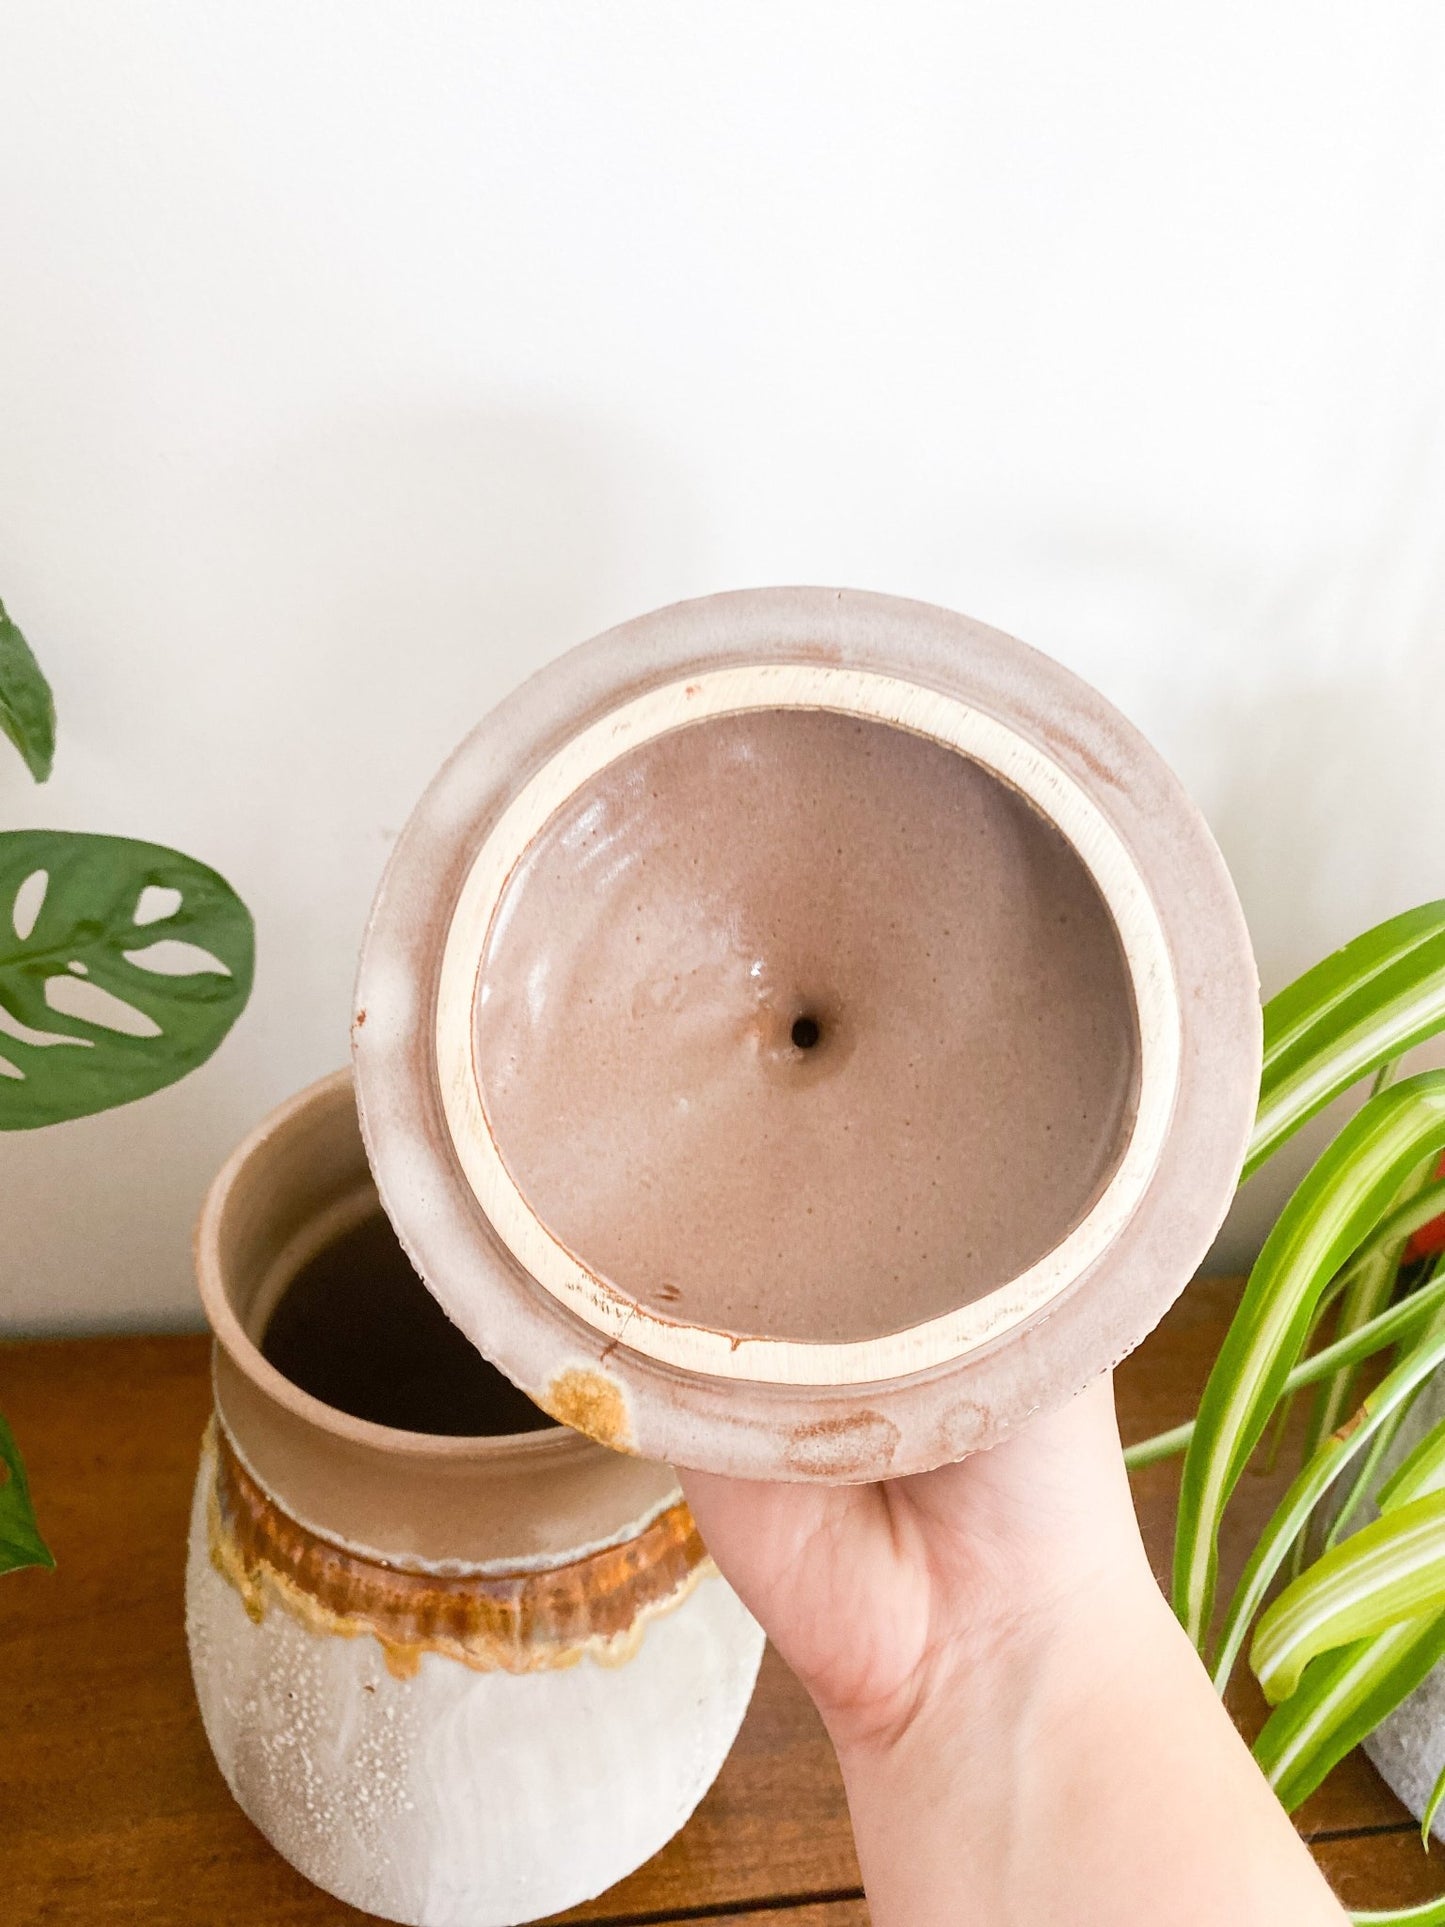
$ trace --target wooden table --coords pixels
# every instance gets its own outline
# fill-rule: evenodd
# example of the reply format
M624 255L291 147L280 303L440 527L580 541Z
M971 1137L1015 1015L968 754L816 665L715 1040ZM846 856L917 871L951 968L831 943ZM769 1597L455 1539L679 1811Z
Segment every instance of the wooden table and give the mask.
M0 1580L0 1920L22 1927L339 1927L369 1919L314 1890L277 1857L232 1802L208 1753L192 1694L183 1640L182 1585L187 1513L197 1445L209 1405L206 1340L185 1335L44 1342L0 1347L0 1401L27 1453L43 1526L60 1562L57 1573L30 1572ZM721 1927L863 1927L867 1920L837 1767L815 1715L771 1651L736 1748L692 1822L663 1852L618 1887L564 1919L631 1927L705 1919ZM1445 1891L1445 1854L1427 1860L1411 1822L1360 1755L1346 1762L1297 1816L1318 1857L1347 1904L1386 1907ZM1162 1328L1118 1375L1124 1436L1139 1437L1186 1417L1218 1345L1237 1286L1225 1279L1196 1283ZM1157 1466L1136 1481L1141 1515L1158 1572L1167 1562L1176 1467ZM1226 1563L1237 1565L1243 1529L1261 1521L1282 1485L1279 1475L1248 1474ZM1234 1710L1247 1731L1259 1723L1261 1706L1246 1693Z

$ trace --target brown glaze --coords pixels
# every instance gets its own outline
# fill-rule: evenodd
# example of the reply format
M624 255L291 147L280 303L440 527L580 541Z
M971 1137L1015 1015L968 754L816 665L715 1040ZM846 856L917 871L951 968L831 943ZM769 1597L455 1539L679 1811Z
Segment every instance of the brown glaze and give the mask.
M670 1504L630 1539L545 1568L506 1568L456 1577L409 1571L359 1556L298 1524L276 1506L244 1469L219 1426L211 1425L206 1455L213 1463L210 1512L211 1562L239 1591L251 1616L259 1620L273 1603L318 1631L345 1636L373 1635L384 1649L389 1670L402 1678L415 1672L425 1652L442 1654L477 1670L536 1671L571 1665L586 1655L610 1664L629 1658L650 1619L678 1604L711 1565L685 1502Z
M786 1464L790 1473L847 1482L858 1482L884 1476L898 1443L898 1427L878 1411L864 1410L840 1417L795 1426L787 1449Z
M343 1248L349 1228L377 1220L378 1202L361 1143L350 1074L344 1070L299 1093L261 1123L227 1162L210 1189L196 1235L197 1277L215 1337L214 1384L219 1420L252 1474L286 1516L384 1566L415 1570L503 1569L564 1564L582 1547L622 1543L679 1496L668 1467L620 1456L561 1426L504 1435L450 1435L373 1423L305 1391L262 1354L261 1343L288 1286L325 1251ZM343 1352L350 1342L345 1308L330 1326L314 1332L312 1349L323 1353L330 1337Z
M551 1380L544 1396L545 1409L556 1420L619 1452L632 1451L631 1428L622 1389L603 1373L571 1368Z
M734 714L674 731L630 753L584 785L555 816L518 867L493 923L476 1006L476 1056L484 1100L500 1152L535 1213L587 1266L646 1307L727 1333L848 1342L897 1331L985 1295L1055 1247L1085 1215L1118 1165L1136 1105L1140 1059L1134 1003L1117 931L1085 864L1055 827L982 766L924 737L858 717L796 709Z

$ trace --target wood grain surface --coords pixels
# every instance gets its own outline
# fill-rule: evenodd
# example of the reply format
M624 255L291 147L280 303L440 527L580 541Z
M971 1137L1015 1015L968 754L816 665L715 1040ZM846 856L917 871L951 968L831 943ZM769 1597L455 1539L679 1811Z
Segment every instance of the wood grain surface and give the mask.
M232 1802L210 1758L191 1691L184 1645L182 1593L186 1524L196 1451L209 1407L206 1340L188 1336L49 1341L0 1347L0 1400L28 1456L42 1524L60 1562L57 1572L14 1575L0 1584L0 1921L23 1927L339 1927L369 1919L314 1890L277 1857ZM698 1919L749 1927L867 1927L838 1769L814 1713L782 1664L769 1651L753 1706L721 1777L686 1829L642 1870L565 1920L652 1927ZM1297 1816L1341 1897L1354 1906L1405 1904L1445 1890L1445 1855L1426 1856L1411 1821L1361 1756L1351 1757ZM1124 1436L1139 1437L1187 1416L1220 1340L1237 1287L1228 1279L1197 1282L1160 1330L1118 1374ZM1177 1467L1164 1465L1139 1476L1135 1492L1156 1572L1167 1568ZM1283 1469L1247 1474L1229 1529L1224 1564L1233 1568L1283 1486ZM1233 1709L1247 1732L1263 1717L1257 1696L1242 1691Z

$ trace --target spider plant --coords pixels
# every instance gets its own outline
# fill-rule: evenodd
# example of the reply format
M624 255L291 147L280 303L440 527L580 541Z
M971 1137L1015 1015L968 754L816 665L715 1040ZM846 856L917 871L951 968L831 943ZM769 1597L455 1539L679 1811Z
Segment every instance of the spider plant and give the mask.
M0 1130L28 1129L87 1115L139 1098L179 1079L210 1057L246 1004L253 976L254 938L251 916L229 885L211 869L170 848L111 836L28 829L0 833ZM55 708L51 688L24 636L0 605L0 724L38 783L48 780L55 755ZM0 1415L0 1572L55 1564L36 1524L25 1470L10 1427Z
M1445 1029L1445 902L1434 902L1387 921L1316 966L1266 1005L1261 1101L1243 1175L1254 1173L1311 1117L1361 1079L1374 1079L1368 1097L1315 1162L1283 1209L1254 1266L1192 1422L1128 1449L1132 1467L1183 1452L1174 1555L1173 1606L1223 1694L1243 1653L1272 1709L1253 1751L1284 1804L1291 1810L1445 1658L1445 1420L1434 1426L1381 1486L1381 1464L1419 1392L1445 1359L1445 1258L1405 1263L1419 1230L1445 1212L1445 1070L1398 1076L1400 1057ZM1313 1400L1297 1473L1257 1542L1230 1599L1216 1601L1220 1524L1247 1463L1295 1397L1310 1388ZM1445 1898L1420 1907L1352 1916L1378 1927L1445 1927ZM1374 1388L1359 1398L1359 1368L1375 1359ZM1445 1791L1444 1775L1424 1816L1424 1834ZM1378 1516L1366 1525L1358 1517L1368 1495Z

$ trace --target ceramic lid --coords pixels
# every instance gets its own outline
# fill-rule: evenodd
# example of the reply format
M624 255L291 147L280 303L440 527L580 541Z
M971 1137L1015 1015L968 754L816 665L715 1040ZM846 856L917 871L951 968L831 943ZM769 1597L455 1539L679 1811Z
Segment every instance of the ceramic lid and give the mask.
M1113 1366L1154 1326L1203 1258L1232 1196L1255 1110L1261 1050L1257 978L1237 897L1204 822L1156 753L1093 689L1025 645L943 609L850 591L786 588L721 595L645 615L565 655L518 690L470 734L419 802L382 881L363 948L352 1034L362 1123L382 1200L422 1277L473 1342L557 1418L619 1449L745 1477L850 1481L913 1473L985 1447Z

